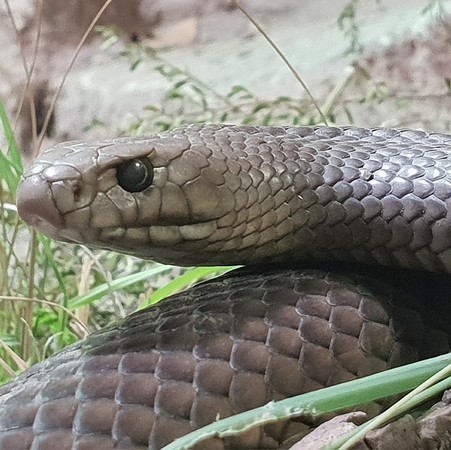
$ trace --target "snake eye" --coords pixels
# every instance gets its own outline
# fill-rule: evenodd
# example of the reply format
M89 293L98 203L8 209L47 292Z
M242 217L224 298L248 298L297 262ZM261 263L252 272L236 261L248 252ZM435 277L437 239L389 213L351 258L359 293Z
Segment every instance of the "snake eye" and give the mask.
M141 159L136 159L125 162L117 168L116 176L120 187L129 192L141 192L150 186L153 180L153 167L149 160L143 158Z

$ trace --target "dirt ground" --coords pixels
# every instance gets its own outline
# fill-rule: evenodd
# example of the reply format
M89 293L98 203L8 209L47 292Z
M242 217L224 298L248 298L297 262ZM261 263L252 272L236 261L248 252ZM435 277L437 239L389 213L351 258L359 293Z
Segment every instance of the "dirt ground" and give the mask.
M336 122L342 124L351 122L364 126L416 127L445 131L450 129L450 99L448 82L451 78L451 25L446 18L446 11L451 9L451 1L406 0L397 2L364 0L354 2L321 0L281 0L277 2L250 0L243 3L261 24L304 78L315 98L322 104L335 89L339 92L334 107ZM158 56L195 77L217 93L224 95L235 85L245 86L264 100L280 96L306 98L302 88L268 44L243 15L226 0L161 0L125 2L118 0L110 5L102 19L101 25L114 25L119 31L120 41L108 49L98 34L89 40L68 78L57 105L50 141L110 136L120 134L143 115L147 106L160 104L172 85L154 69L162 62L148 57L135 71L130 71L130 60L120 55L130 41L138 41L157 49ZM81 36L104 0L63 3L54 0L44 0L40 43L34 71L34 86L39 120L48 106L50 94L57 86ZM17 39L11 27L10 20L2 3L0 16L0 96L12 113L16 110L25 80ZM16 0L12 5L24 54L30 66L35 48L39 8L30 0ZM355 24L359 32L362 53L345 54L352 40L337 25L338 17L355 2L356 7ZM23 146L30 146L31 136L28 109L22 116L20 126Z

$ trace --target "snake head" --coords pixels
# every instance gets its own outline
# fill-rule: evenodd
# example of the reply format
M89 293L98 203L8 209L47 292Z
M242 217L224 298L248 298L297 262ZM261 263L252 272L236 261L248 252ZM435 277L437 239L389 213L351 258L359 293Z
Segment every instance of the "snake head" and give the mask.
M281 167L278 174L272 156L269 161L257 154L249 155L248 150L266 142L255 127L256 136L232 126L190 126L146 138L126 138L88 143L78 142L63 143L44 152L26 173L18 191L18 208L20 216L36 229L57 240L110 249L164 262L185 265L221 262L225 265L246 262L242 252L254 253L251 249L260 239L263 244L272 238L268 232L265 238L264 230L286 217L289 212L283 210L287 196L276 197L283 189L286 167ZM266 140L275 138L265 132ZM274 208L277 202L282 206L278 211Z

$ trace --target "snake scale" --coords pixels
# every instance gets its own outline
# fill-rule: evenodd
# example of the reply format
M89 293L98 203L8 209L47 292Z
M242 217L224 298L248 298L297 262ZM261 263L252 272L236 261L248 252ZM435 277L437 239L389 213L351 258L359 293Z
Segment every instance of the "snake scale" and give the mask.
M23 219L42 232L58 240L104 248L177 265L217 265L244 264L248 267L189 289L150 309L139 311L25 372L12 382L0 388L0 448L64 449L143 448L157 449L192 430L213 421L276 400L450 351L451 195L451 135L418 131L345 127L256 127L225 125L192 125L143 138L122 138L88 143L76 142L63 143L43 153L26 172L18 193L18 210ZM292 436L306 434L308 418L255 429L236 437L210 439L198 448L275 448ZM367 407L371 414L383 406L374 404Z

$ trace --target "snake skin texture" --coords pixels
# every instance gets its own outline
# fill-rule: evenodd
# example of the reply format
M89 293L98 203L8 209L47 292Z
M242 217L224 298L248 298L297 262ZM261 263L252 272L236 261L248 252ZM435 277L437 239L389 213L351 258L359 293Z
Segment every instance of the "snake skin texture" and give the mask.
M434 271L451 271L451 221L449 212L451 199L451 137L443 134L406 130L316 127L247 127L210 125L185 127L148 138L128 138L90 143L67 143L45 152L29 170L19 192L18 207L23 218L38 229L55 238L114 250L177 265L253 264L264 261L281 260L287 265L294 260L335 260L360 262ZM142 192L127 192L118 185L116 172L127 160L146 159L153 164L153 184Z
M245 271L203 284L165 301L161 306L134 314L30 370L0 390L0 448L74 448L160 448L181 435L217 419L276 400L450 351L451 233L449 206L451 195L451 136L410 130L369 129L348 127L247 127L197 124L145 138L125 138L91 143L67 142L45 152L27 171L18 193L18 210L23 219L45 234L63 241L104 248L180 265L250 264ZM314 421L305 418L268 426L233 438L209 440L198 448L275 448L289 437L305 434ZM137 189L120 175L130 161L151 172L150 184ZM375 414L383 405L367 405L368 413Z
M360 280L314 270L276 270L263 272L257 279L254 273L233 274L218 281L214 280L177 295L157 307L135 313L118 323L90 336L87 340L36 366L0 390L0 449L98 449L111 448L158 449L190 431L215 420L280 399L352 379L448 351L450 347L449 324L439 328L440 320L411 296L380 281ZM226 440L210 439L197 448L203 449L274 448L291 436L309 431L306 420L270 425ZM380 405L373 404L366 408L370 414L378 413Z

